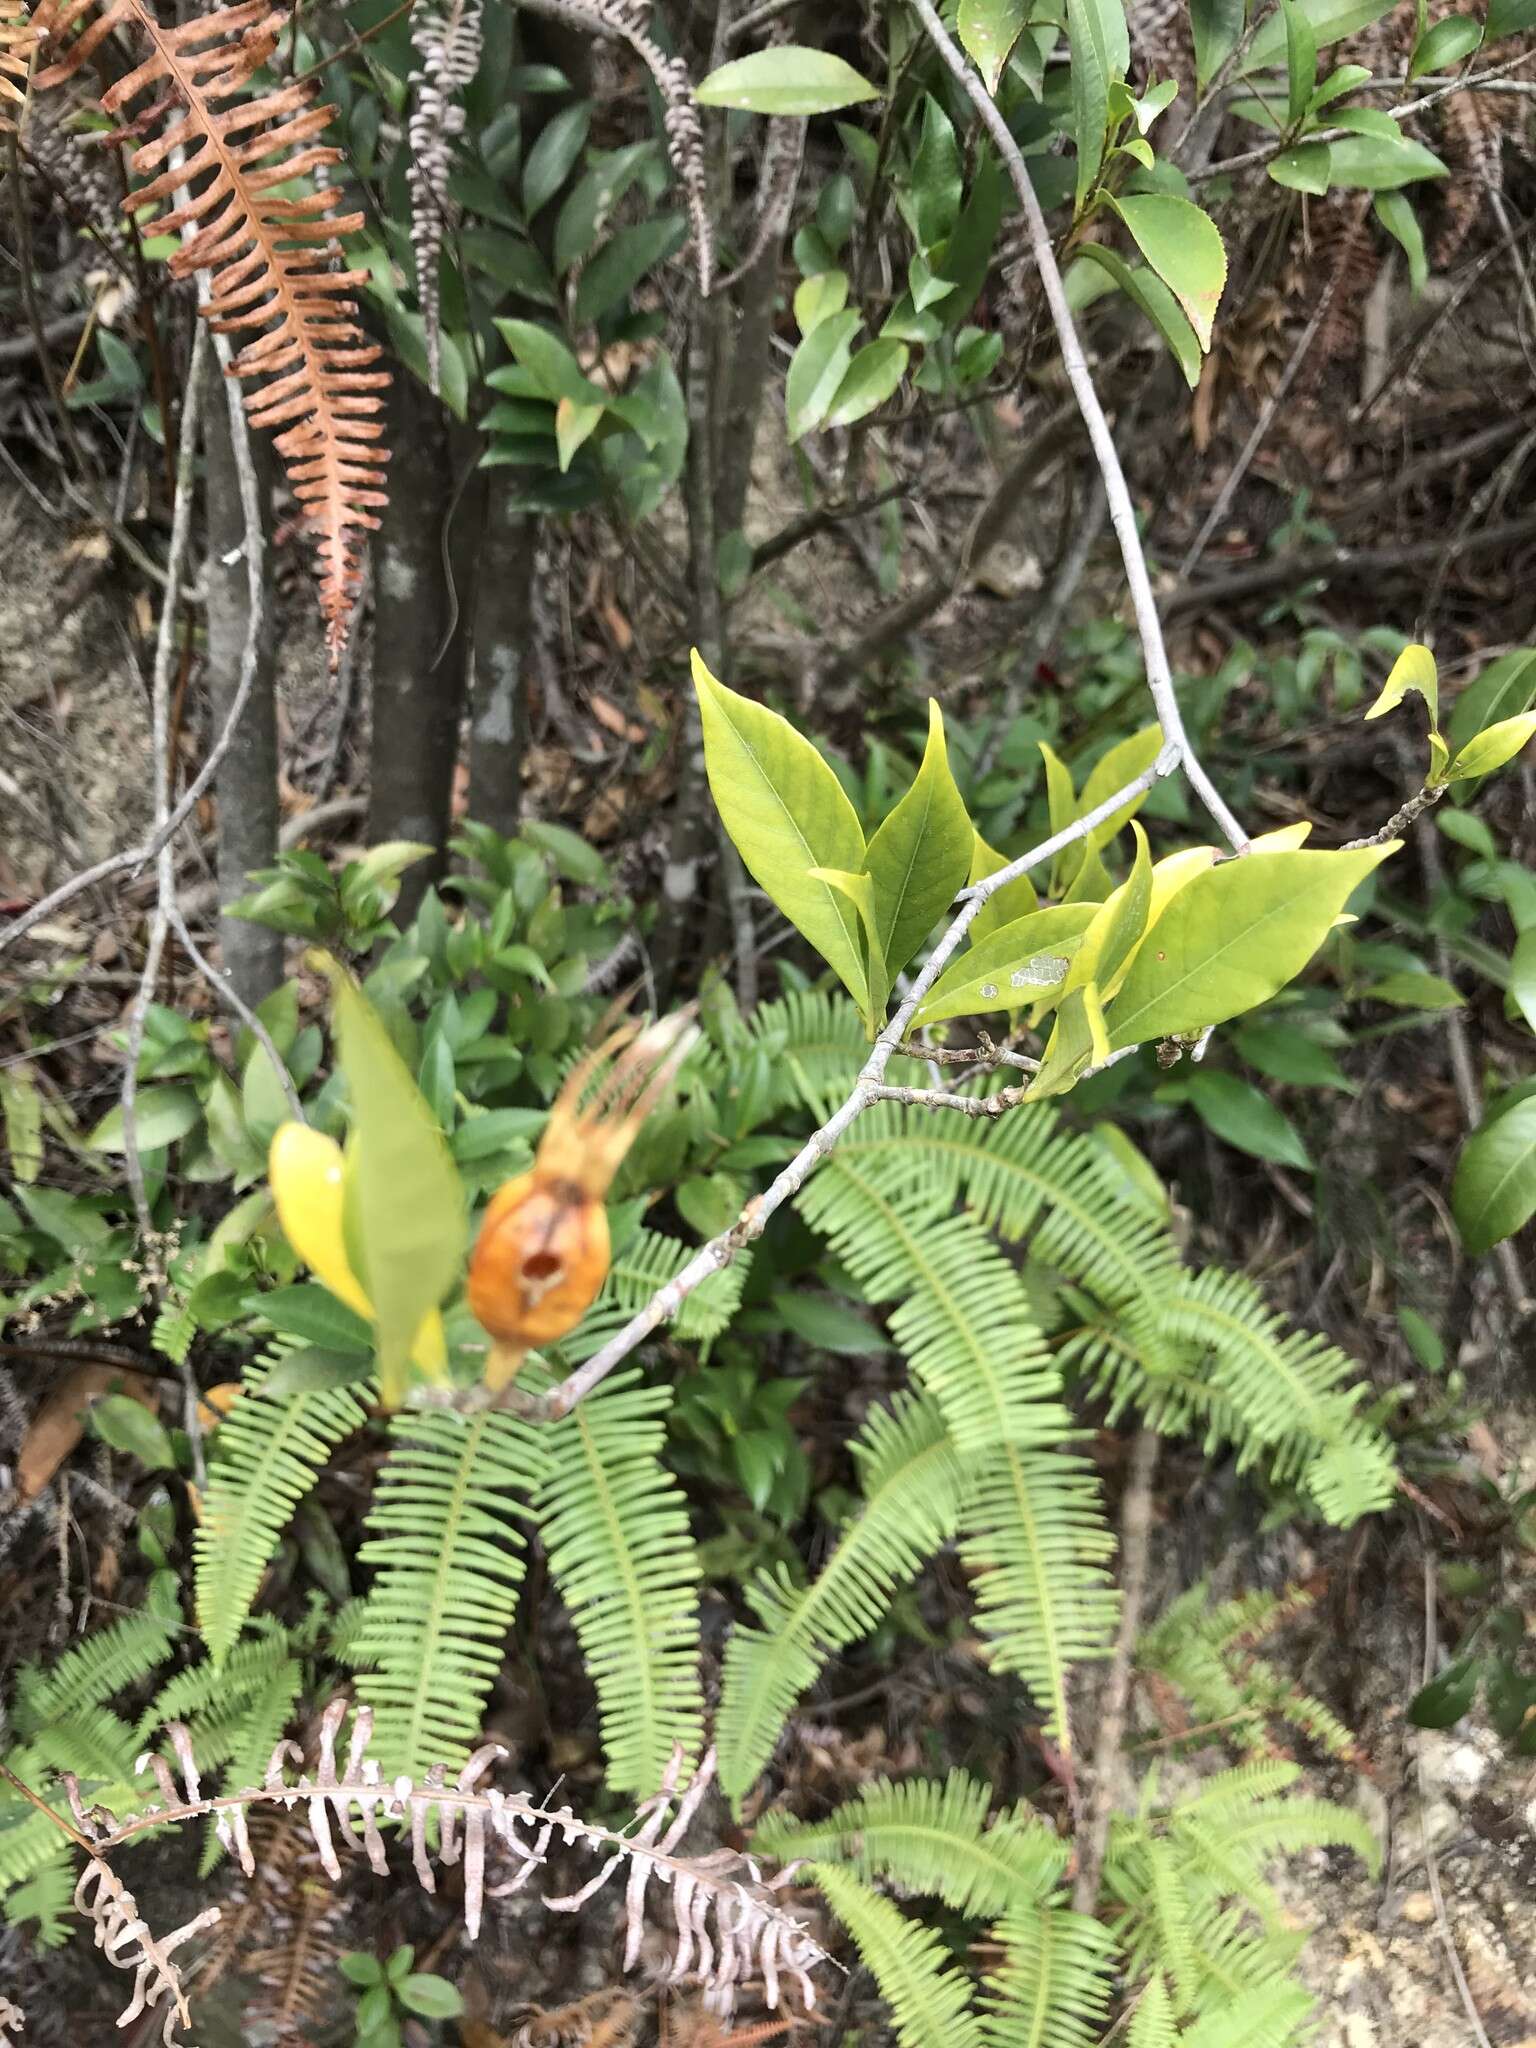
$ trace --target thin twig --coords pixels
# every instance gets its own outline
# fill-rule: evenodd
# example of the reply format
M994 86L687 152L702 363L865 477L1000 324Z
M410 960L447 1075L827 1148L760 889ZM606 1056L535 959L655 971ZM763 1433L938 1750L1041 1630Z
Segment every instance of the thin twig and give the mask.
M298 1123L306 1121L301 1101L288 1070L267 1027L220 970L215 967L197 945L178 906L173 901L170 916L171 926L187 955L212 993L236 1015L268 1058L291 1115Z
M1090 1775L1088 1817L1079 1835L1078 1865L1071 1904L1076 1912L1090 1913L1095 1909L1114 1805L1115 1770L1120 1754L1130 1697L1133 1663L1145 1597L1152 1516L1152 1489L1160 1447L1158 1432L1143 1426L1134 1438L1121 1521L1121 1611L1115 1647L1098 1706L1098 1724Z
M1177 700L1160 621L1133 504L1115 444L1077 334L1047 224L1018 143L981 80L952 41L931 0L911 0L931 43L970 99L998 149L1022 207L1035 260L1061 350L1063 367L1084 421L1109 503L1110 517L1120 545L1150 689L1167 748L1184 767L1191 785L1236 852L1247 849L1247 837L1190 746Z
M139 986L129 1010L121 1101L126 1170L141 1239L148 1238L153 1228L137 1134L137 1096L138 1070L149 1008L174 905L175 877L167 820L170 814L168 769L170 678L175 651L181 577L190 542L195 480L196 433L205 360L211 335L206 322L197 322L183 410L165 594L160 615L151 690L151 770L157 843L157 887Z

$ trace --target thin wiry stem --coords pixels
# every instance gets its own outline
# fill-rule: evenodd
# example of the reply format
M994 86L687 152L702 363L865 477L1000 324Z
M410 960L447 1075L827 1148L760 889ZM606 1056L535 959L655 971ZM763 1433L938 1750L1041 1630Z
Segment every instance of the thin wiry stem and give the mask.
M949 36L931 0L911 0L930 42L971 100L998 149L1024 213L1031 246L1061 350L1063 366L1086 427L1109 504L1110 516L1120 547L1145 663L1148 685L1173 765L1183 764L1192 787L1236 852L1247 850L1247 836L1208 776L1191 746L1177 702L1160 620L1127 481L1073 320L1045 218L1018 145L982 81Z

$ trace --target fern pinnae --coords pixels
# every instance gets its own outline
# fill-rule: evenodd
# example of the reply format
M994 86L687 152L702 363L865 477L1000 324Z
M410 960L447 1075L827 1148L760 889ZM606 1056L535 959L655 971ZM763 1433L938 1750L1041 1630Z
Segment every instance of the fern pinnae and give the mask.
M448 1410L398 1414L391 1426L392 1449L379 1480L359 1558L377 1568L354 1653L368 1667L358 1678L358 1694L374 1711L379 1751L389 1773L418 1777L436 1763L456 1771L480 1732L482 1708L499 1669L524 1570L522 1496L531 1493L544 1477L546 1456L539 1433L505 1411L465 1418Z
M908 1583L955 1531L963 1482L961 1468L942 1418L933 1403L908 1395L872 1411L852 1449L863 1470L864 1507L848 1524L830 1558L809 1586L797 1588L784 1575L760 1574L748 1593L762 1626L736 1628L727 1646L717 1724L720 1782L727 1795L739 1802L766 1765L795 1702L813 1682L827 1657L879 1625L895 1588Z
M18 1673L14 1711L16 1730L24 1738L32 1737L76 1713L94 1709L145 1679L168 1654L180 1623L173 1611L158 1602L153 1586L150 1601L141 1609L90 1635L46 1668L31 1664Z
M338 1444L364 1422L364 1408L350 1388L333 1388L272 1399L260 1390L265 1367L298 1346L281 1339L266 1353L262 1366L247 1374L246 1388L218 1429L195 1545L195 1602L198 1624L215 1665L221 1664L240 1636L269 1563L289 1519Z
M689 1262L696 1248L643 1225L614 1258L602 1296L592 1313L599 1316L616 1305L626 1318L640 1309ZM751 1252L741 1252L686 1297L670 1327L685 1341L706 1344L725 1330L736 1313L751 1266ZM563 1345L573 1356L586 1345L587 1330L582 1328L583 1346Z
M547 1432L544 1444L549 1462L535 1505L552 1575L567 1604L598 1696L608 1781L616 1789L644 1795L660 1783L675 1749L696 1758L704 1719L699 1677L698 1565L684 1495L662 1461L670 1389L644 1386L634 1372L614 1376Z
M1132 2005L1126 2037L1128 2048L1179 2048L1180 2036L1173 2003L1165 1977L1159 1971L1149 1979Z
M803 1191L802 1210L876 1302L902 1296L889 1324L920 1382L938 1404L961 1455L990 1450L997 1445L1059 1443L1072 1429L1071 1418L1059 1400L1059 1374L1035 1327L1019 1275L974 1222L963 1215L946 1215L947 1188L915 1185L897 1161L849 1162L837 1153Z
M1002 1969L987 1980L982 2025L988 2048L1094 2048L1102 2036L1117 1948L1111 1935L1097 1920L1055 1903L1008 1912L993 1931L1006 1957Z
M841 1865L812 1865L809 1874L855 1942L892 2012L897 2038L904 2048L985 2048L983 2031L970 2002L970 1986L963 1972L948 1963L943 1942L934 1931L906 1918L897 1907Z
M838 1860L867 1881L884 1876L895 1878L904 1890L938 1897L959 1914L988 1918L1024 1911L1043 1900L1059 1880L1066 1865L1066 1847L1026 1804L987 1822L991 1788L956 1769L944 1780L878 1781L816 1823L799 1823L783 1815L769 1815L754 1831L754 1845L781 1862Z
M979 1627L991 1641L992 1667L1020 1675L1046 1714L1046 1730L1067 1755L1073 1748L1066 1693L1068 1669L1073 1662L1107 1655L1119 1600L1106 1571L1115 1544L1103 1520L1100 1489L1092 1467L1081 1457L1064 1451L1023 1451L1005 1443L970 1481L962 1514L961 1560L975 1573Z
M1306 2024L1314 2011L1314 2000L1304 1988L1294 1982L1285 1980L1244 1990L1198 2018L1183 2030L1180 2048L1292 2048L1311 2033Z

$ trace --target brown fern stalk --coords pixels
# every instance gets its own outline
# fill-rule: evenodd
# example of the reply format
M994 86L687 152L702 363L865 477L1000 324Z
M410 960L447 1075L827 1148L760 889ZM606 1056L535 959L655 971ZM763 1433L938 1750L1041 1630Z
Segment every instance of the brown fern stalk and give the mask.
M125 209L168 204L157 230L184 236L169 265L175 277L207 272L211 291L203 310L216 332L251 336L233 359L232 375L263 381L245 395L251 425L273 430L306 522L315 536L332 668L339 662L361 577L358 532L377 527L385 460L379 414L388 373L375 367L381 352L362 332L348 291L366 281L367 272L327 269L338 238L363 226L361 213L337 217L329 189L277 194L341 158L341 151L317 142L335 108L311 104L316 86L303 80L261 89L255 76L275 51L288 17L265 0L247 0L172 28L161 27L144 0L42 0L33 20L61 54L36 80L45 89L73 75L119 27L149 44L150 56L101 96L104 109L115 116L155 92L134 126L156 130L132 152L132 169L147 181L124 200Z

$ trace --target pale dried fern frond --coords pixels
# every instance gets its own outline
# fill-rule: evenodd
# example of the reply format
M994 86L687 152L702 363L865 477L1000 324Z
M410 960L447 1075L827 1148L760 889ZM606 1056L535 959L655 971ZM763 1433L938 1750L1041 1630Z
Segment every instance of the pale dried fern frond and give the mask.
M411 239L416 261L418 302L423 319L431 390L437 396L440 386L441 348L439 262L444 235L453 215L448 187L456 141L464 130L466 114L459 96L478 72L482 48L481 9L478 0L450 0L445 10L418 18L413 38L417 63L410 76L413 104L408 126L411 159L407 172L411 201Z
M34 22L49 34L56 59L36 80L44 89L75 74L119 28L150 47L148 57L103 94L101 105L111 115L154 93L143 120L152 133L133 150L133 169L148 181L127 195L125 209L169 205L155 224L160 235L191 231L169 263L174 276L207 272L212 286L204 311L217 332L252 335L234 358L233 375L264 380L245 397L252 426L272 429L317 549L332 665L339 661L361 575L358 530L374 528L384 499L379 393L389 380L355 318L357 303L344 295L369 275L327 268L338 237L364 225L361 213L338 218L332 192L310 189L279 197L342 154L317 142L335 109L314 104L315 82L295 80L261 91L256 78L276 50L289 18L263 0L249 0L165 29L144 0L41 0Z
M143 1920L134 1897L107 1864L94 1857L88 1862L76 1888L74 1906L94 1922L96 1944L115 1967L136 1972L131 1999L117 2023L123 2028L167 2000L161 2037L167 2048L175 2048L178 2025L190 2025L190 2017L173 1952L221 1917L218 1907L208 1908L168 1935L156 1939Z
M20 2048L20 2044L15 2042L14 2035L25 2027L25 2018L23 2012L7 1998L0 1996L0 2048Z
M161 1755L140 1760L155 1773L162 1799L125 1822L84 1807L74 1780L64 1778L77 1824L95 1852L86 1877L99 1870L125 1903L126 1918L112 1937L119 1948L133 1939L150 1966L219 1914L212 1909L159 1945L151 1944L130 1899L101 1860L148 1829L209 1816L248 1877L257 1869L249 1816L264 1808L301 1809L326 1876L335 1884L342 1877L338 1848L365 1856L377 1876L388 1874L388 1856L380 1823L399 1824L409 1835L414 1872L425 1890L436 1892L436 1869L462 1866L463 1909L468 1937L477 1938L487 1903L523 1888L545 1866L552 1842L581 1847L604 1859L595 1875L574 1892L544 1900L551 1911L575 1913L622 1870L625 1874L626 1970L638 1963L652 1886L669 1895L676 1944L666 1981L696 1983L712 2008L728 2014L743 1983L761 1978L768 2006L777 2007L786 1980L809 2009L816 1999L811 1972L826 1956L804 1928L773 1896L791 1877L793 1865L766 1881L754 1860L729 1848L687 1858L678 1849L715 1775L712 1752L683 1786L679 1751L658 1794L642 1805L628 1833L580 1820L568 1806L553 1808L483 1783L488 1772L508 1751L494 1742L476 1749L450 1787L440 1766L429 1770L419 1786L405 1776L388 1782L369 1752L372 1712L338 1697L321 1716L313 1768L289 1777L289 1766L305 1764L303 1750L286 1738L275 1751L262 1786L204 1798L187 1727L171 1722L165 1732L181 1771L180 1785ZM519 1866L504 1883L486 1884L487 1850L494 1842ZM136 2013L176 1979L173 1971L155 1978L152 1967L136 1987ZM345 1759L338 1759L337 1740L350 1710L353 1719Z

